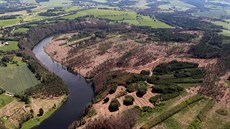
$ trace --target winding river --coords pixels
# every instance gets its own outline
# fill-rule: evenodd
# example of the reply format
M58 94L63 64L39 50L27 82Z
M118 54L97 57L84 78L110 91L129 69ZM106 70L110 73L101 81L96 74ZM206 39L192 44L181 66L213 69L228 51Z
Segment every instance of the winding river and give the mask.
M79 119L83 114L84 109L91 101L94 95L93 90L90 85L82 76L73 74L65 69L63 67L61 64L57 63L50 58L44 51L44 47L49 43L52 41L53 37L48 37L43 40L34 47L33 52L38 59L52 72L61 77L68 86L69 91L70 93L68 98L66 102L52 115L38 126L34 127L34 129L67 129L70 124L74 121Z

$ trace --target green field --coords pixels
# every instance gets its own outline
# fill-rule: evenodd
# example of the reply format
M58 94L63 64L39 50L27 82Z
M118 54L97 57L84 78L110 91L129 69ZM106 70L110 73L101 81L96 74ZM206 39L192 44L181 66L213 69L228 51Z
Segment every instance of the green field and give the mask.
M0 108L1 108L13 101L13 98L9 96L7 96L3 94L1 95L0 96Z
M23 33L28 31L30 29L28 28L19 28L15 30L14 33Z
M220 33L226 36L230 36L230 21L228 20L225 21L212 21L212 23L223 27L223 29L224 27L223 32Z
M10 19L8 20L0 20L0 27L12 25L17 24L19 21L19 19Z
M6 52L7 51L18 50L19 49L18 45L18 41L8 41L9 45L4 46L0 46L0 50Z
M71 15L63 17L66 19L73 19L84 16L91 15L95 16L95 17L107 19L114 21L124 22L128 22L127 23L139 26L149 26L153 28L170 28L172 27L156 19L152 19L148 16L143 16L136 14L138 13L127 11L110 10L96 9L88 9L90 10L79 11L78 13Z
M23 63L25 64L20 64L19 66L3 67L0 68L0 77L1 75L0 82L0 87L1 87L6 90L12 93L20 93L26 89L30 88L31 87L35 86L40 83L39 82L36 78L34 74L31 72L27 66L27 64Z

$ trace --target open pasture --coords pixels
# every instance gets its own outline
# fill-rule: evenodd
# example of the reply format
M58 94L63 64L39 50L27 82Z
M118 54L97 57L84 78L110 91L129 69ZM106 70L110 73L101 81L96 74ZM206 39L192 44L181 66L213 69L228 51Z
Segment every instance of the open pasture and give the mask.
M9 45L1 46L0 45L0 50L6 52L7 51L18 50L19 49L18 45L18 41L8 41Z
M11 67L1 67L0 70L0 87L1 87L6 90L12 93L20 93L29 88L37 85L39 82L36 78L34 74L31 72L27 66L27 64L20 64L22 65Z
M164 23L159 21L160 20L150 18L149 16L144 16L136 14L138 13L128 11L124 11L101 9L90 9L88 10L80 11L75 14L63 17L66 19L73 19L85 16L89 16L91 15L100 18L108 19L113 21L124 22L135 25L140 26L149 26L153 28L170 28L172 27Z

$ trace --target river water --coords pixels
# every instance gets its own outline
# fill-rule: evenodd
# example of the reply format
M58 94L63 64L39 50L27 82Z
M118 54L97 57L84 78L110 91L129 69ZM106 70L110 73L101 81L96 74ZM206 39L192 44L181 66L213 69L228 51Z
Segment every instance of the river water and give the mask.
M90 83L85 80L82 76L74 74L66 70L61 64L57 63L50 58L44 51L44 47L49 43L50 43L53 37L48 37L43 40L34 47L33 52L37 58L44 65L52 72L54 73L64 80L64 81L67 85L70 93L68 98L66 102L52 115L38 126L34 127L34 129L67 129L70 124L74 121L79 119L83 114L84 109L91 101L93 99L94 93Z

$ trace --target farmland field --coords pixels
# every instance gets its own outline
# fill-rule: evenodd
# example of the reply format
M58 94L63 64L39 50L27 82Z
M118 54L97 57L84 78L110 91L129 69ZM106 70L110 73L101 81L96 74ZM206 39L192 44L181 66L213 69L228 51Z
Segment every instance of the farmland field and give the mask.
M3 95L4 94L0 95L0 108L4 107L4 106L13 101L13 98L9 96Z
M230 36L230 24L229 20L225 20L227 21L213 21L212 23L223 27L224 28L222 32L220 33L226 36Z
M5 46L1 46L0 49L0 50L5 52L6 51L18 50L19 49L18 45L18 41L8 41L9 45Z
M0 68L0 77L1 75L0 82L0 87L1 87L6 90L13 93L20 93L26 89L30 88L31 87L36 86L39 82L35 77L35 75L28 69L27 64L21 64L21 65L13 67L4 67Z
M0 27L5 26L13 25L18 23L19 21L19 19L11 19L7 20L0 20Z
M21 33L26 32L30 29L26 28L19 28L15 30L14 33Z
M108 19L113 21L126 22L130 24L141 26L149 26L153 28L170 28L172 27L168 25L155 19L153 19L148 16L143 16L136 14L138 13L127 11L122 11L112 10L94 9L90 9L88 10L80 11L75 14L63 17L66 19L73 19L84 16L91 15L95 16L95 17Z

